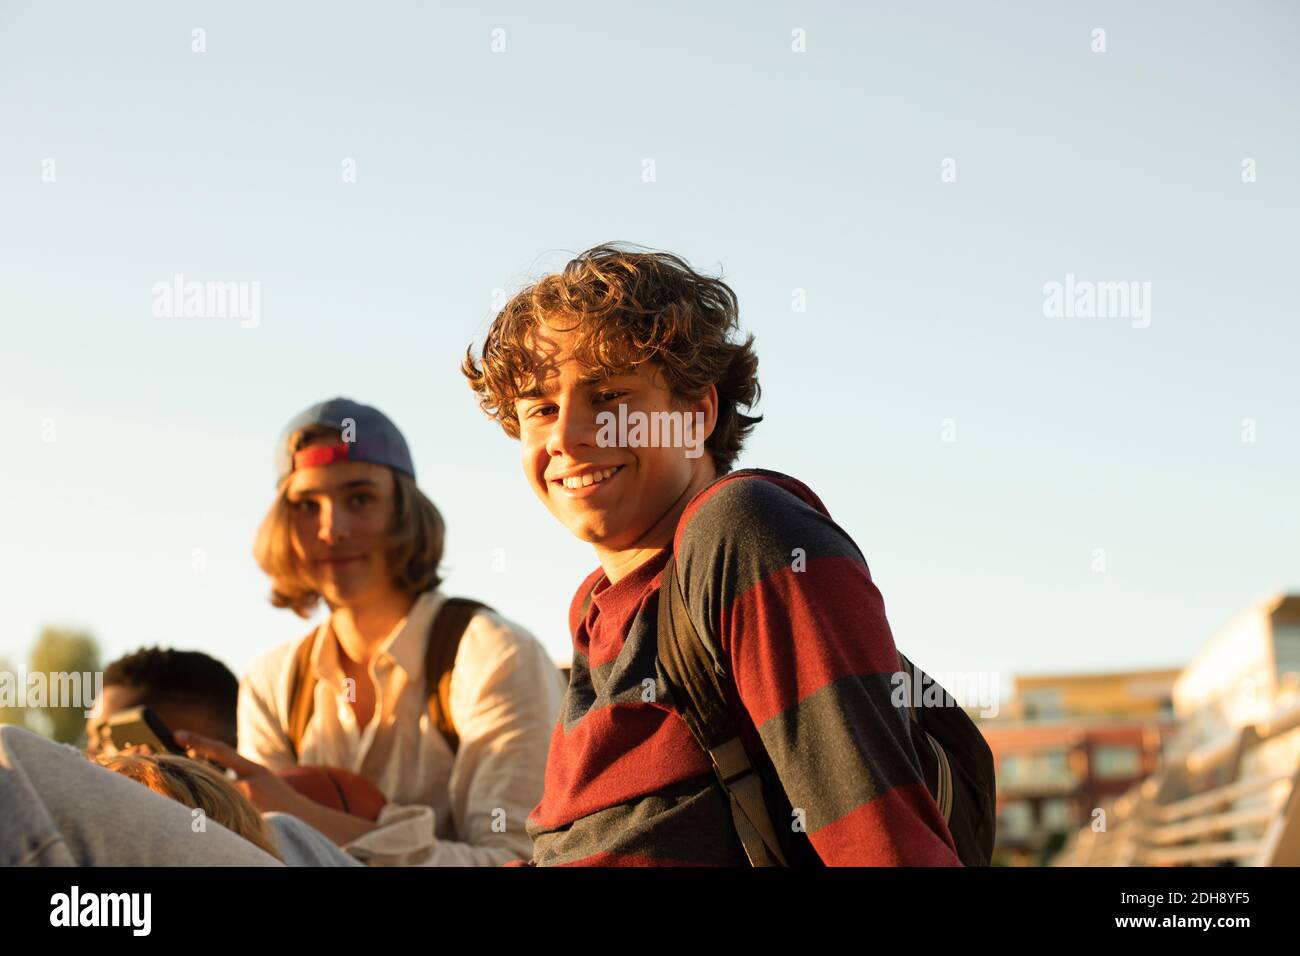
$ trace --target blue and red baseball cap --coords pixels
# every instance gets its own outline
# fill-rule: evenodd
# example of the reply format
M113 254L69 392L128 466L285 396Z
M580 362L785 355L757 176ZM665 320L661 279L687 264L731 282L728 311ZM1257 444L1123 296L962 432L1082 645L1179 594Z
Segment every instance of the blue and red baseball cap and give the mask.
M361 461L388 466L415 479L414 464L404 437L390 419L377 409L342 397L338 397L312 406L294 417L284 429L277 444L275 459L278 485L298 468L323 466L339 461ZM295 452L289 446L290 438L301 429L318 425L340 430L342 439L338 444L316 444Z

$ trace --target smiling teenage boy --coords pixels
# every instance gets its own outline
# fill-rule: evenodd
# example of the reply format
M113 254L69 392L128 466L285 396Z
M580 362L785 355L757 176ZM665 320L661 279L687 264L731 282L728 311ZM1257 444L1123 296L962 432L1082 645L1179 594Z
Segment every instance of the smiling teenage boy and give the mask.
M462 368L484 411L520 442L525 477L544 505L571 533L593 545L600 566L577 587L568 616L574 645L572 676L550 746L543 797L527 819L537 865L742 865L752 860L733 823L732 805L666 684L657 634L660 587L671 556L694 630L731 677L728 703L747 751L765 755L793 809L788 824L809 862L843 865L960 865L951 835L924 779L903 711L891 703L891 681L900 664L879 594L860 552L806 484L775 471L731 471L746 436L760 419L744 414L759 396L752 337L736 342L737 304L731 288L672 255L608 245L594 248L517 294L495 318L477 359L470 348ZM631 431L611 442L610 421L655 419L680 422L680 441L654 443ZM704 454L692 425L703 424Z

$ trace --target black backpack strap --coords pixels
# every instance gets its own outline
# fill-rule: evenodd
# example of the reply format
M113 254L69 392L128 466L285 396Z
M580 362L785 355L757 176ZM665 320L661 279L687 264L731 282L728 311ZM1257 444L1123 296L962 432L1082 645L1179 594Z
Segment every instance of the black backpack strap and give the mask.
M953 776L950 760L945 750L925 727L920 719L915 691L917 684L914 665L906 656L899 652L901 671L907 679L906 694L909 723L927 787L936 801L946 825L951 823L954 798ZM921 745L915 743L917 731L923 735L923 739L933 756L919 749Z
M991 862L996 830L996 781L992 752L975 722L941 686L900 652L900 670L907 680L907 707L914 748L921 766L923 779L938 807L953 839L959 858L964 866L988 866ZM926 695L932 691L941 695L942 706L925 706Z
M714 661L691 623L676 573L675 561L671 553L660 582L657 624L658 656L661 670L678 712L703 750L710 756L718 781L729 798L736 831L753 866L787 866L764 797L762 780L752 763L726 705L723 684L727 677L719 662Z

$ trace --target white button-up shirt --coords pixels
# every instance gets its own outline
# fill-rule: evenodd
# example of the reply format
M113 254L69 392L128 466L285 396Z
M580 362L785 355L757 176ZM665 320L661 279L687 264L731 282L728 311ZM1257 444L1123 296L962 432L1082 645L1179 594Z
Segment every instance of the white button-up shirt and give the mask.
M316 630L310 665L317 679L313 712L296 759L288 733L293 660L301 639L281 645L258 660L241 683L238 711L238 750L243 756L279 771L299 764L336 766L358 773L376 785L390 801L379 817L380 827L343 846L348 853L372 865L490 866L533 856L524 820L541 799L546 758L564 692L563 677L540 643L527 631L486 610L473 615L459 646L451 677L449 710L460 741L455 754L430 718L424 675L424 656L432 621L446 599L439 590L424 591L371 658L369 670L375 689L374 715L365 727L359 726L339 659L340 650L328 620Z

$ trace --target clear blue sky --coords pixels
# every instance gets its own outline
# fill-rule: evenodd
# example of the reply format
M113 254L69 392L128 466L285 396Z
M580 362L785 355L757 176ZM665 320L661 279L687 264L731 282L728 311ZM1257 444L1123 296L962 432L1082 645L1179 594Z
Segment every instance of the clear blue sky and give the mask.
M87 627L112 657L149 642L208 650L240 672L261 650L304 633L307 625L267 605L265 581L249 554L253 533L273 494L272 443L285 420L312 402L341 393L382 407L409 436L424 488L448 517L447 589L495 604L567 659L566 606L595 556L551 519L526 486L514 443L480 415L456 363L491 320L493 299L601 240L620 239L672 250L731 281L758 346L765 418L740 464L787 471L809 483L865 551L900 646L927 670L1071 671L1182 664L1233 613L1274 591L1300 588L1300 394L1296 373L1300 190L1300 14L1292 3L1004 4L677 3L433 4L5 2L0 9L0 406L5 435L0 482L0 654L20 661L42 624ZM155 318L150 288L179 272L191 279L260 282L261 321ZM1043 316L1043 285L1066 278L1152 283L1151 323ZM1245 157L1257 161L1257 183L1240 181ZM957 182L940 182L944 159L956 159ZM792 311L792 289L806 289L807 312ZM1090 51L1095 27L1106 30L1106 53ZM206 30L206 53L191 52L193 29ZM793 29L806 30L806 53L791 52ZM1257 441L1241 441L1242 419L1256 420ZM357 182L341 182L344 159L356 159ZM1106 573L1093 573L1093 548L1105 548ZM942 441L943 420L955 420L957 442Z

